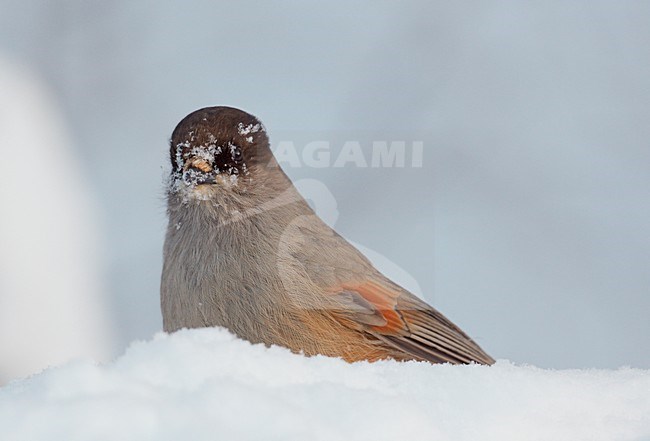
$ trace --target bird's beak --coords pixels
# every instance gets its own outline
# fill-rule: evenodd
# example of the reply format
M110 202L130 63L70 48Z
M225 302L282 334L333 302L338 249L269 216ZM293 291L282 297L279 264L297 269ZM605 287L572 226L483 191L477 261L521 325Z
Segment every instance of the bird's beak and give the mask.
M194 169L200 171L204 173L210 173L213 169L211 165L204 159L196 157L193 157L187 160L184 166L184 171L189 171L187 170Z
M212 165L205 159L198 157L191 157L186 160L183 169L183 178L186 182L194 185L209 184L215 183L215 178Z

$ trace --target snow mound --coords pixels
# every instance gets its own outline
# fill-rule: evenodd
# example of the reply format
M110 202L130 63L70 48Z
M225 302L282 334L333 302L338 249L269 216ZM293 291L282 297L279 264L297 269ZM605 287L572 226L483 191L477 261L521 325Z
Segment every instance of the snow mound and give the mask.
M552 371L500 361L494 366L451 366L412 362L346 363L342 360L323 357L307 358L277 347L268 348L243 342L222 329L203 329L156 335L151 342L136 342L115 362L101 366L86 362L74 362L10 384L0 390L0 440L336 440L631 440L650 439L650 371L637 369Z

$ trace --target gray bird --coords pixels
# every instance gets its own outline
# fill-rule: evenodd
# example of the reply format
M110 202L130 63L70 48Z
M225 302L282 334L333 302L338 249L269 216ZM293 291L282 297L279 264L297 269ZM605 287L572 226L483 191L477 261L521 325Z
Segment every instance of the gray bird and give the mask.
M226 107L211 107L194 111L179 123L172 134L170 154L172 168L168 191L168 225L164 247L164 262L161 285L161 305L165 332L172 332L182 328L222 326L250 342L284 346L297 353L340 357L348 361L388 359L491 364L495 362L473 340L439 312L378 272L362 254L321 220L313 211L278 165L270 149L266 131L258 119L242 110Z

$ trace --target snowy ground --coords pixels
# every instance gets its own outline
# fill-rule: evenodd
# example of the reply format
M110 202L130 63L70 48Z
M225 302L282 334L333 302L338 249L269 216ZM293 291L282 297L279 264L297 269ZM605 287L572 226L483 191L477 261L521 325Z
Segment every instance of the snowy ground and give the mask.
M435 366L424 363L401 363L392 362L347 364L341 360L321 357L306 358L276 347L270 349L238 340L224 330L206 329L156 335L152 341L134 343L121 358L103 367L84 361L50 369L29 379L16 381L0 389L0 439L5 440L260 440L424 440L650 440L650 371L634 369L606 370L546 370L499 361L495 366Z

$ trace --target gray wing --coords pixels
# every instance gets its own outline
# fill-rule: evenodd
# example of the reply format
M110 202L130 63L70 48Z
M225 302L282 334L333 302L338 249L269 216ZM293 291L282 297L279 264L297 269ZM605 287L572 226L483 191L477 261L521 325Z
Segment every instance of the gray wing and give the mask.
M290 247L292 256L298 261L314 284L319 286L332 305L332 316L345 325L363 330L394 351L418 359L439 363L447 362L457 364L472 363L493 364L494 360L488 355L465 333L438 311L415 296L386 278L353 246L315 216L303 216L294 221L290 235L292 243Z

